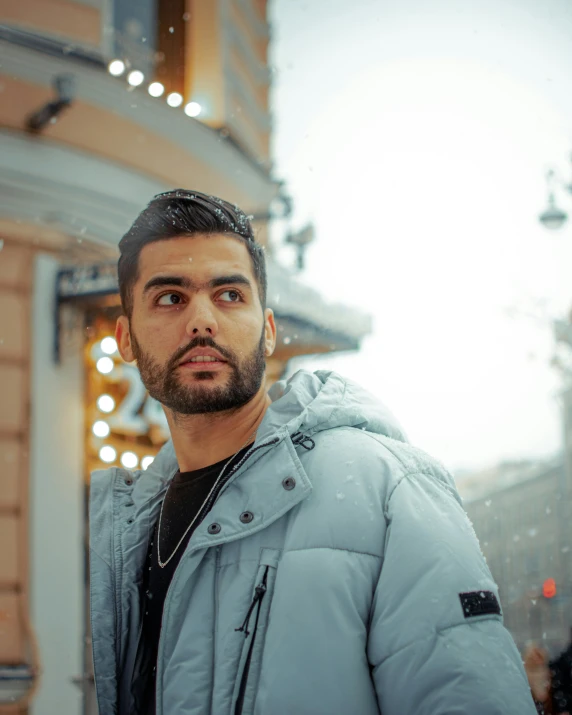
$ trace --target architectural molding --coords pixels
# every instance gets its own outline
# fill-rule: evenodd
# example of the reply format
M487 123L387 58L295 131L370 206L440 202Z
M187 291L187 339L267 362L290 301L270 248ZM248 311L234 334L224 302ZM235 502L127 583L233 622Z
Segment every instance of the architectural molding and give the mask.
M228 42L234 45L243 57L254 77L261 85L268 85L270 78L270 69L262 63L260 61L241 33L237 29L232 22L230 17L225 17L225 34Z
M186 116L182 110L170 108L163 100L150 97L143 87L130 90L124 81L111 77L107 72L82 65L64 56L58 58L15 45L0 36L2 59L1 73L44 88L50 87L55 76L62 74L74 74L76 100L108 111L110 115L122 117L180 148L182 161L186 154L222 177L239 176L241 185L247 185L249 194L259 197L260 208L267 207L276 194L277 184L264 167L233 143L229 142L217 131L195 119ZM251 212L259 207L247 207Z
M57 234L65 234L80 241L86 240L115 247L138 213L152 196L171 187L127 167L112 163L107 160L51 141L7 131L0 131L0 217L50 228Z
M269 37L269 32L267 24L262 20L256 11L252 6L252 0L234 0L244 14L251 28L255 33L259 39L268 41Z

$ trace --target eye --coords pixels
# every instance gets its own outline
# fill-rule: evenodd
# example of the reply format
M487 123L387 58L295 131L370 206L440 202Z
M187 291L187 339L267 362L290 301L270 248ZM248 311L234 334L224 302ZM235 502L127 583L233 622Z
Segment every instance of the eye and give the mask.
M240 293L234 289L230 289L223 292L218 296L221 297L227 295L230 297L222 302L238 302L242 301L242 297Z
M178 293L170 292L169 293L165 293L160 296L156 301L157 305L165 306L172 305L179 305L182 301L181 297Z

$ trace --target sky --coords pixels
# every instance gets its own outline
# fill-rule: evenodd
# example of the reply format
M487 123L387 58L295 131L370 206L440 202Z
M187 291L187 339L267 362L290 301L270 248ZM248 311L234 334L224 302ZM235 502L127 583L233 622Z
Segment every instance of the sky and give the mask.
M296 360L292 368L333 369L365 386L395 413L413 443L442 460L454 473L489 466L500 461L550 456L561 449L559 390L561 376L549 365L554 349L551 320L566 315L572 303L572 220L559 232L548 232L537 221L547 202L545 171L553 166L565 182L572 182L572 5L565 0L369 0L272 0L273 152L276 177L284 179L296 207L288 226L278 227L274 239L278 258L293 265L292 248L279 245L280 232L313 222L317 239L308 249L302 280L318 289L328 300L351 305L372 315L373 330L357 353ZM563 189L557 195L558 204L572 215L572 196Z

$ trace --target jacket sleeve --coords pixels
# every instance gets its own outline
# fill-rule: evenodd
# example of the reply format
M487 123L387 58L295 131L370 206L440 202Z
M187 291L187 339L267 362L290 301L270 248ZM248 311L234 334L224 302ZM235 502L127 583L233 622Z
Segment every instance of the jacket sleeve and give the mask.
M387 530L383 563L374 594L368 643L368 656L381 712L386 715L535 715L536 711L519 653L509 632L504 628L498 600L498 591L480 549L476 536L449 474L428 472L406 475L394 488L386 505Z

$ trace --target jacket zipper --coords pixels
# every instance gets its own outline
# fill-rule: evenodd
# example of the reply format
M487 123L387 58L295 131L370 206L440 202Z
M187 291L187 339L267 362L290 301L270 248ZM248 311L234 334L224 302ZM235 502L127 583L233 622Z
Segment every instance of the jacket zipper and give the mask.
M279 437L258 446L245 454L241 461L231 470L221 482L219 487L211 497L207 504L204 505L200 516L200 522L204 519L205 515L209 512L217 498L219 497L224 486L235 472L239 469L250 456L260 449L274 444L279 441ZM167 603L177 572L181 566L184 555L183 554L171 579L165 598L163 606L163 613ZM161 625L157 650L156 675L156 683L158 682L159 674L159 656L161 648L162 624ZM157 713L159 711L159 705L156 699L155 705ZM155 691L155 697L157 698L157 685Z
M244 693L249 670L253 644L260 612L260 605L266 589L267 567L262 582L256 590L256 594L251 605L247 619L248 619L257 602L258 606L254 632L241 682L235 715L241 715L243 705ZM240 462L233 467L221 482L218 488L201 510L200 521L205 517L221 494L226 484L234 474L257 450L274 445L281 440L277 437L256 447L246 453ZM301 444L306 449L314 448L314 442L299 432L291 436L295 445ZM170 582L163 606L163 611L168 600L176 574L181 565L183 557L181 557ZM157 651L157 659L156 680L159 676L158 665L161 642L162 630L161 626ZM248 624L246 619L245 638L249 635L247 628ZM305 443L308 439L313 445L308 448ZM262 593L258 596L258 589L263 589ZM156 701L156 707L158 712L158 705Z
M250 635L248 627L253 610L257 606L256 618L248 653L244 668L242 673L237 701L235 709L235 715L242 715L245 694L251 663L252 656L259 620L262 602L267 589L267 578L269 566L266 566L261 583L256 587L254 596L244 621L241 627L234 630L244 632L245 638Z

